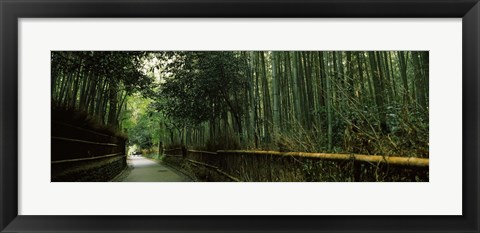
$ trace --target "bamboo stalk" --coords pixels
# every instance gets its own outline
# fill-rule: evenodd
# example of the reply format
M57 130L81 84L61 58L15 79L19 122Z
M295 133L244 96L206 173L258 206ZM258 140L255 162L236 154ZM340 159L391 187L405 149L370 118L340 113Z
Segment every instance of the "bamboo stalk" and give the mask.
M217 153L228 154L240 154L263 155L290 156L297 157L313 158L329 160L354 160L363 162L376 163L385 163L391 165L404 166L425 167L429 167L429 159L427 158L402 157L396 156L365 155L357 154L339 154L317 153L293 152L264 151L258 151L236 150L218 150Z
M215 155L218 153L214 152L205 151L193 150L188 150L188 152L198 153L211 154Z

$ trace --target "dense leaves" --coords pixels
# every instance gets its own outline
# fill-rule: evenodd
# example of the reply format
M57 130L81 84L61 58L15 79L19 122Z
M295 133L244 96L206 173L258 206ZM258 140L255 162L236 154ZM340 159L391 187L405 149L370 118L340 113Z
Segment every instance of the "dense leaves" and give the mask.
M165 71L171 74L162 85L159 94L159 99L165 99L168 101L159 101L157 105L159 110L163 110L170 116L174 118L181 118L197 124L210 119L227 111L233 111L240 114L239 103L233 98L231 98L231 94L236 91L243 85L242 77L240 72L239 61L233 52L198 52L186 53L179 52L164 58L172 61L166 67Z

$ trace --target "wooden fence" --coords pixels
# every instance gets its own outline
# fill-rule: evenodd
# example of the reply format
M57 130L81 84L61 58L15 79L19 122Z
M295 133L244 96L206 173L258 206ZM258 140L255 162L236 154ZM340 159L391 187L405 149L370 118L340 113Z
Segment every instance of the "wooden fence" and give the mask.
M61 122L54 121L52 124L52 137L51 146L52 150L51 157L51 177L52 181L109 181L121 172L126 166L126 158L125 139L117 136L97 132L93 130Z
M353 181L371 182L376 181L420 181L425 182L429 180L429 159L425 158L351 154L339 154L292 152L265 151L221 150L213 152L191 150L176 148L163 151L167 156L166 161L179 165L188 170L202 180L217 181L235 181L276 182L289 181L293 182L308 181L336 181L340 182Z

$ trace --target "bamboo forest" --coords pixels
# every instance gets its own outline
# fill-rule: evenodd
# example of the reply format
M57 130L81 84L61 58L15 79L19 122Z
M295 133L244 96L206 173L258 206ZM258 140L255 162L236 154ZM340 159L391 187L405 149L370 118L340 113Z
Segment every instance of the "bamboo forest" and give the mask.
M52 159L52 181L179 182L392 182L429 182L429 51L52 51L51 56Z

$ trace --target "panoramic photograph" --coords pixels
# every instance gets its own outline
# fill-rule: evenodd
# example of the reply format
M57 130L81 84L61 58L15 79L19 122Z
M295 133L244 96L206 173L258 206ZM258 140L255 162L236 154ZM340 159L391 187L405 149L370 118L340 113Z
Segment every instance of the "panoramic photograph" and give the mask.
M429 182L429 51L51 51L51 182Z

